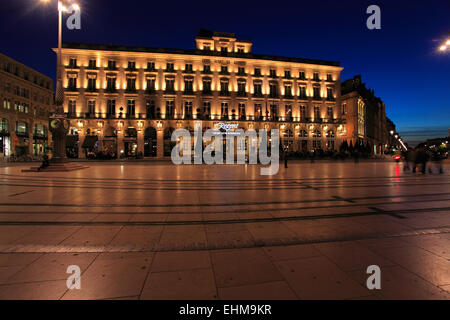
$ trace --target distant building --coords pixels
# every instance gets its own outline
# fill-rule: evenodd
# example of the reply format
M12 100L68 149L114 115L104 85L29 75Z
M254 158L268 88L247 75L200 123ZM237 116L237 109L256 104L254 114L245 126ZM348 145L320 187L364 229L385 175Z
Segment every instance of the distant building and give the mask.
M392 143L396 143L390 132L396 132L394 123L386 117L385 109L385 105L381 99L375 96L373 90L366 88L365 84L361 82L361 76L359 75L343 82L341 88L341 107L342 119L346 121L346 133L343 137L350 145L350 140L354 145L363 143L365 145L369 144L370 148L374 154L381 154L390 147Z
M25 155L43 155L46 151L49 145L49 134L48 125L49 113L52 112L53 104L53 83L52 79L0 53L0 159L14 154L18 156Z
M102 152L117 156L134 156L141 153L146 157L159 157L170 156L172 147L171 132L179 128L193 129L195 120L203 120L203 130L211 128L222 122L230 122L243 129L280 129L281 143L291 151L338 150L345 127L340 114L340 74L343 69L338 62L255 54L251 52L252 42L239 40L234 34L201 30L195 40L197 49L171 49L64 43L61 61L64 65L65 111L72 123L66 145L69 157L85 157L89 153ZM247 144L236 148L249 148Z

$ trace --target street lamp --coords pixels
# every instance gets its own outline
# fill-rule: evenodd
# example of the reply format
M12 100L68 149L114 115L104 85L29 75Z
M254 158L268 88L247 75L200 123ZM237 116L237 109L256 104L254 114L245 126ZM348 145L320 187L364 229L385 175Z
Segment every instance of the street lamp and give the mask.
M53 155L51 161L53 163L61 164L66 162L66 137L70 126L70 122L66 117L63 106L64 100L64 92L62 82L62 18L63 12L68 12L68 6L71 5L75 10L79 10L79 6L71 0L57 0L58 10L58 41L57 64L57 77L55 101L56 107L55 113L49 118L49 126L53 139ZM52 0L42 0L41 2L48 3Z

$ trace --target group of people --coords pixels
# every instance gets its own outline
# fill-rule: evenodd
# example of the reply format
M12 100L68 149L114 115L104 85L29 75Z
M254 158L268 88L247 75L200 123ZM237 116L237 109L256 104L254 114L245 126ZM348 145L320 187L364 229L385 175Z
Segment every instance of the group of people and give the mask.
M421 148L412 149L412 148L406 151L403 151L404 167L404 171L411 171L415 174L419 166L422 174L426 174L427 170L427 165L430 160L439 173L439 174L443 174L443 168L442 163L443 157L438 151L428 152L425 148L421 147ZM433 173L433 167L429 165L428 170L429 174Z

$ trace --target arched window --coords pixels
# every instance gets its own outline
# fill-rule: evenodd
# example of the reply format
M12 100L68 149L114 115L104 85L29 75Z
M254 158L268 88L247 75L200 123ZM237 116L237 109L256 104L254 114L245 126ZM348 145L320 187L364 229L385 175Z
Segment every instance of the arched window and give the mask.
M316 130L313 131L313 138L320 138L322 135L320 131L316 129Z
M299 135L299 137L303 138L307 138L308 136L308 132L305 130L300 130Z
M285 131L284 129L283 136L285 138L293 138L293 133L290 129L286 129Z
M335 136L334 131L332 130L328 130L330 131L327 131L326 137L329 138L334 138Z

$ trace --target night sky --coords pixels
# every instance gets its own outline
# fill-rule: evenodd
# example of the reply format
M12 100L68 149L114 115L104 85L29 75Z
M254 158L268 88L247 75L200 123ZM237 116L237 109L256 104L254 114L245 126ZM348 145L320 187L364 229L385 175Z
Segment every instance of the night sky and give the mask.
M205 1L79 0L82 11L82 31L64 30L64 41L73 42L94 43L172 48L195 48L194 38L201 27L218 31L233 32L240 38L253 40L253 52L292 57L339 61L343 67L342 81L361 73L363 81L386 103L388 116L394 121L403 137L410 143L428 138L447 136L450 125L450 53L442 54L437 50L450 30L450 0L407 1L401 0L379 1L351 0L291 1ZM57 23L56 0L52 0L51 5L44 5L38 0L0 0L0 22L1 52L37 70L54 78L56 57L50 48L56 46L57 36ZM366 8L373 3L381 7L382 21L381 30L367 30L366 25Z

